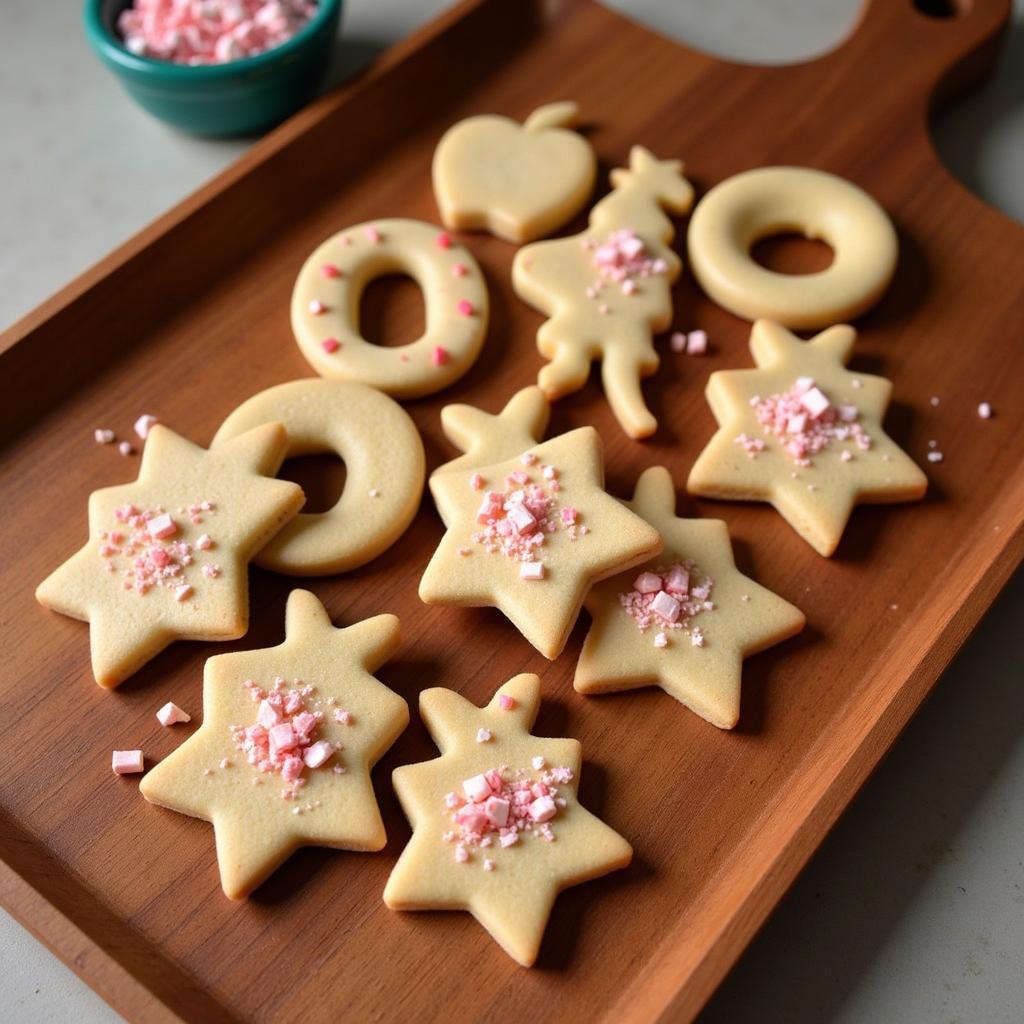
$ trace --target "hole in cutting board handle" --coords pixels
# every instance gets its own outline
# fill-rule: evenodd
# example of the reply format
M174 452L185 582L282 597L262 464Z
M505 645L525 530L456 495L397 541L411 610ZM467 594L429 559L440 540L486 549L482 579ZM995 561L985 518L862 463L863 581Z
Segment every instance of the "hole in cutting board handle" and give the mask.
M961 17L969 12L971 5L971 0L912 0L914 8L920 13L932 19L951 19Z

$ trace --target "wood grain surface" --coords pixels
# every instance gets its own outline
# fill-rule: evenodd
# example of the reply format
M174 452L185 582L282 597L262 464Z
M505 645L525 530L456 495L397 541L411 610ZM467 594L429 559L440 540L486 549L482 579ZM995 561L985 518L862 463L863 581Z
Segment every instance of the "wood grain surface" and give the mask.
M1023 231L968 193L939 164L928 135L928 112L974 83L992 62L1009 0L976 0L954 19L926 17L908 0L876 0L847 41L824 58L794 67L736 66L667 41L586 0L466 2L389 54L360 81L301 112L237 164L8 332L0 356L4 669L0 686L0 893L5 904L131 1020L638 1020L692 1018L919 704L1022 556ZM218 652L279 642L290 579L253 571L251 632L231 645L175 644L114 693L90 679L86 627L37 607L33 587L84 540L87 493L132 478L138 463L92 443L92 428L111 425L124 435L143 410L204 445L236 404L263 387L310 373L290 334L287 303L301 261L328 233L382 215L437 220L428 171L435 141L454 120L479 111L522 117L543 102L569 97L581 103L601 165L601 184L638 141L663 157L682 157L699 193L738 170L786 162L830 170L862 185L890 211L901 237L900 263L891 291L861 323L854 366L895 380L888 431L929 470L929 494L921 504L857 510L835 558L822 560L767 506L680 501L681 511L727 520L742 569L807 612L804 635L747 662L740 727L722 734L658 691L584 699L570 687L585 620L555 664L544 661L496 611L426 608L416 598L417 581L442 531L428 498L405 537L361 571L311 584L341 625L387 610L401 616L405 644L379 676L414 706L422 687L447 685L480 702L514 672L538 671L545 687L537 734L577 736L584 745L581 799L635 845L632 867L559 897L536 969L519 969L466 913L393 914L380 901L385 879L409 833L388 782L391 768L436 753L417 717L374 773L390 841L381 855L303 850L243 905L220 894L210 825L145 804L132 780L109 773L110 748L141 745L151 761L166 755L193 727L162 730L153 714L167 699L198 712L203 659ZM609 489L625 496L643 467L667 464L679 487L714 425L702 395L710 371L749 365L748 326L706 301L685 274L675 292L675 328L706 328L713 350L705 360L670 354L644 390L661 428L648 443L627 440L595 384L555 405L551 433L594 423L605 438ZM492 326L481 360L456 387L407 406L422 431L431 468L454 453L438 429L441 405L459 400L495 410L542 365L532 340L540 319L510 292L511 246L486 236L465 236L492 288ZM415 332L423 307L413 292L379 286L366 319L391 338ZM795 268L822 256L795 243L764 257ZM927 440L937 439L946 461L926 465ZM982 422L978 402L992 402L997 416Z

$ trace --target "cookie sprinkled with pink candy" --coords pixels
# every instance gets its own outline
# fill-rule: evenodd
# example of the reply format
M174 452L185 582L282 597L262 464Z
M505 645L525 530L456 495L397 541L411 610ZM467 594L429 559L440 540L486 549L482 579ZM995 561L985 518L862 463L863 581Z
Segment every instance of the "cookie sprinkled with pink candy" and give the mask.
M660 649L668 646L668 637L664 630L688 630L692 646L704 646L704 634L700 628L691 626L692 619L703 612L714 610L715 604L710 598L714 581L689 560L667 566L641 572L635 579L632 590L620 594L619 601L624 611L635 620L638 630L643 633L653 626L659 629L653 644Z
M587 298L595 299L608 283L618 284L623 295L633 295L638 291L637 280L667 273L669 267L663 258L652 258L644 243L633 228L627 227L610 232L603 241L598 242L593 239L584 239L583 247L593 250L593 264L599 276L592 286L587 288Z
M258 54L279 46L293 37L305 26L317 11L317 4L311 0L135 0L120 14L117 24L127 50L136 55L188 65L221 64Z
M506 848L516 845L524 834L552 842L556 839L550 823L568 805L558 788L573 782L574 774L570 767L545 768L544 758L534 758L534 769L540 773L534 778L525 770L512 771L506 766L490 769L463 782L461 793L454 791L445 796L445 806L450 812L455 828L443 834L444 841L455 843L455 860L460 864L473 860L468 847L488 848L495 845Z
M870 451L872 440L859 421L860 413L856 405L848 404L834 405L811 377L799 377L788 390L765 398L755 397L750 403L764 432L781 440L783 449L798 466L812 466L812 456L819 454L834 442L853 442L862 451ZM751 459L767 448L763 440L741 433L735 440ZM852 452L845 448L841 459L847 463L853 460Z
M98 551L106 571L113 574L120 569L124 588L142 596L155 588L171 589L179 602L189 599L194 592L195 575L189 571L196 561L197 551L205 551L214 546L211 538L205 533L193 545L182 537L178 519L161 508L140 509L131 503L116 508L114 515L118 525L113 529L100 531ZM202 523L202 514L215 511L215 506L206 500L179 510L179 515L189 519L194 524ZM214 579L220 576L220 568L213 563L205 563L200 567L204 579ZM125 564L122 568L119 559L123 559Z
M505 478L505 491L490 490L485 493L475 520L483 528L472 535L472 540L493 555L499 553L525 564L520 576L524 579L543 579L543 572L534 568L547 536L559 530L564 531L574 541L587 534L590 528L579 522L580 514L574 506L559 506L556 496L561 490L558 469L549 465L540 465L535 453L527 452L520 459L523 468L514 471ZM482 489L486 483L478 472L469 477L469 486L476 491Z
M305 783L303 776L306 769L315 770L325 766L341 748L318 734L325 715L315 707L321 702L315 696L315 688L297 681L289 687L283 677L277 677L271 689L266 690L252 680L246 680L243 684L253 702L258 704L255 723L245 727L236 725L228 727L235 747L245 754L248 763L262 773L277 773L286 784L280 796L291 800ZM344 773L344 768L337 764L332 766L334 773Z

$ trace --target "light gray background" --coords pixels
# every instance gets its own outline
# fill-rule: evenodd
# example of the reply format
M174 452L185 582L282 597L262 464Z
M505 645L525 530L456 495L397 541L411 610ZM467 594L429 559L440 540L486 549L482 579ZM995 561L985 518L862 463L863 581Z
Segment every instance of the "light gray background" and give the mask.
M843 819L710 1005L704 1022L930 1024L1017 1024L1024 1019L1024 662L1017 639L1024 616L1024 579L1018 579L1003 595L895 749ZM0 327L16 319L245 151L248 143L192 140L167 130L135 108L93 58L80 36L78 0L4 0L0 52ZM725 57L756 62L795 61L826 51L845 34L855 17L860 0L614 0L612 5L672 36ZM1018 0L1012 33L995 79L943 117L935 129L939 152L957 176L995 206L1024 221L1024 0ZM0 1020L89 1024L121 1019L8 916L0 911ZM335 81L445 7L445 0L349 0Z

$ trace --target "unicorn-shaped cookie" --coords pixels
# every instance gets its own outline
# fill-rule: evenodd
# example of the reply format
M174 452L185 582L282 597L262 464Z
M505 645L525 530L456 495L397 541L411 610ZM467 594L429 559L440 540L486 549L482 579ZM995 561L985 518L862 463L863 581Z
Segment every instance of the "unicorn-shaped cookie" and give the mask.
M614 190L592 208L587 231L574 236L531 244L518 252L513 265L513 287L519 297L550 317L537 330L538 350L551 361L541 370L537 381L549 398L555 399L584 387L592 359L601 358L603 387L616 417L629 436L642 439L654 433L658 424L644 402L639 382L657 369L659 360L652 343L652 333L667 329L672 315L670 288L682 269L680 260L668 246L675 231L663 208L680 215L688 212L694 195L679 160L660 161L644 148L636 145L631 151L629 169L614 169L609 176Z

